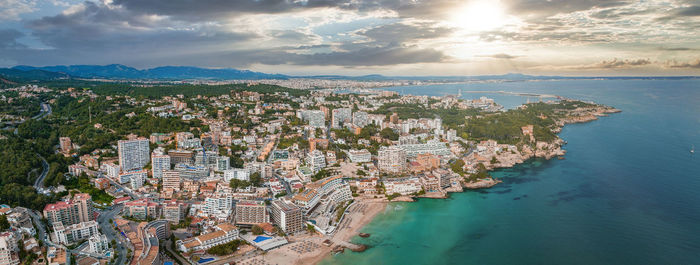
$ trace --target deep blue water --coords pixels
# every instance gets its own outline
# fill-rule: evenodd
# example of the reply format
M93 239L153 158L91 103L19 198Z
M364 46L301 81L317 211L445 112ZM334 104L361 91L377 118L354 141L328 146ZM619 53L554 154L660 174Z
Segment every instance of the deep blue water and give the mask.
M577 80L488 84L440 85L425 87L403 87L390 89L408 94L421 95L457 94L458 89L526 92L554 94L611 105L623 111L590 123L567 125L559 136L569 143L564 147L568 152L565 160L533 160L513 168L493 172L505 182L491 189L454 194L447 200L422 199L414 203L393 203L362 231L373 234L367 239L356 237L354 241L367 244L372 248L363 253L346 252L325 260L322 264L674 264L700 264L700 153L690 154L691 144L700 149L700 80ZM487 95L508 108L528 100L523 97ZM463 93L463 98L476 98L482 95Z

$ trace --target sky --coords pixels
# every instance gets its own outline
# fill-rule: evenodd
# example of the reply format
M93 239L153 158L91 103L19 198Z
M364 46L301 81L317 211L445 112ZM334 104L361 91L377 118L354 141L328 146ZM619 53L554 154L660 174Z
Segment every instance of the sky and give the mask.
M270 73L362 75L366 74L403 75L478 75L516 73L544 75L590 76L641 75L700 75L700 0L638 1L614 0L366 0L37 0L0 0L0 67L22 65L123 64L141 69L167 65L246 69Z

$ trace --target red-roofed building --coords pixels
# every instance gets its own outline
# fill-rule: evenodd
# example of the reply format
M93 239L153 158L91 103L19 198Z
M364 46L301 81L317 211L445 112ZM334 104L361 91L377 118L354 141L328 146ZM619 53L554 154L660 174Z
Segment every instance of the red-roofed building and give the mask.
M124 203L123 214L129 216L140 219L144 220L150 218L159 218L158 209L158 204L147 199L141 199Z
M60 221L65 226L95 220L95 216L90 195L82 193L80 194L75 194L72 199L65 201L60 201L56 203L46 205L43 212L45 218L52 224Z

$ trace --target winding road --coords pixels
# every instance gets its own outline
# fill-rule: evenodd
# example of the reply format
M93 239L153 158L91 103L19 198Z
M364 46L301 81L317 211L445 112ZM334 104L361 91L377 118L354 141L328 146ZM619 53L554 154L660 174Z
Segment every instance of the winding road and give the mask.
M112 246L115 251L116 258L115 264L119 265L126 264L126 260L127 252L126 243L123 238L115 229L113 223L109 221L112 220L117 214L121 212L123 205L119 204L114 206L110 209L101 211L99 217L98 215L97 221L101 230L106 236L109 239L114 239L117 243L116 245Z

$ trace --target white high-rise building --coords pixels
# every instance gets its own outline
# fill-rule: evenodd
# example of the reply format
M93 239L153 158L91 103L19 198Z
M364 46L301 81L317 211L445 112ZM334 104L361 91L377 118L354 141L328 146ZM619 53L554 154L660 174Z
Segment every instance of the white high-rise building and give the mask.
M382 147L378 152L378 166L381 171L389 172L394 173L398 173L404 170L406 161L406 152L402 149L395 146L391 146L389 147Z
M319 128L325 127L325 114L323 111L319 110L306 110L302 112L302 119L308 121L310 126L314 127Z
M218 171L224 171L230 169L230 157L226 156L219 156L217 160L217 164L216 166Z
M359 127L365 127L369 122L368 113L366 112L359 111L354 113L353 114L353 124L354 124Z
M146 171L144 169L143 173L137 174L131 174L130 185L133 190L136 190L141 188L145 182L147 175Z
M170 156L164 153L162 148L157 148L153 153L151 157L152 167L152 176L155 178L162 178L163 171L170 170Z
M371 154L367 149L363 149L361 150L349 150L347 153L349 158L351 162L356 163L363 163L370 162L371 160Z
M114 179L118 178L120 171L120 166L115 164L111 162L107 162L101 164L100 169L101 171L105 172L106 175L111 178Z
M135 169L140 169L147 165L150 158L149 153L150 149L149 144L149 140L145 138L141 137L133 140L122 140L118 141L118 149L119 163L122 171L127 171Z
M5 265L15 265L20 264L20 261L18 253L19 250L16 242L12 242L16 239L14 239L9 232L7 236L0 236L0 264Z
M231 168L233 169L225 170L224 173L224 179L227 183L231 181L231 179L236 179L245 181L249 181L250 172L248 169L238 168Z
M337 109L333 109L332 112L332 127L335 128L341 128L344 124L353 122L352 121L352 110L348 108L339 108Z
M99 234L101 235L95 235L93 236L88 239L90 252L94 253L101 254L107 251L109 248L107 237L103 234Z
M310 153L309 154L307 158L307 163L312 170L313 172L317 172L324 168L326 166L325 155L319 150L315 150Z
M216 214L223 213L227 215L230 214L233 208L233 197L231 194L223 193L217 193L212 196L205 198L204 204L201 212L208 214Z

